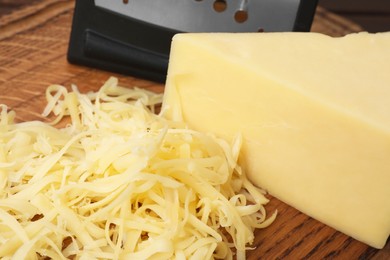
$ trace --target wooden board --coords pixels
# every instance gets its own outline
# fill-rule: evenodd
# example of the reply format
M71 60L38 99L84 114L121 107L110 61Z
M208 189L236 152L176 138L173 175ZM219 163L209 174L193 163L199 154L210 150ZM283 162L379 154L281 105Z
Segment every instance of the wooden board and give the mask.
M76 84L82 91L97 90L109 76L113 75L119 78L121 85L130 87L137 86L159 92L163 92L163 85L140 79L69 64L66 59L66 54L70 31L74 2L62 0L41 0L0 17L0 103L5 104L17 112L17 121L42 119L41 115L45 102L44 91L49 84L61 84L68 87L72 84ZM390 259L390 240L383 250L377 250L355 240L303 214L272 197L271 202L267 205L267 209L270 213L277 209L279 214L276 220L270 227L256 232L255 249L248 251L248 259ZM339 36L362 29L358 26L324 10L318 8L312 30L330 35Z
M390 31L390 2L386 0L369 0L371 1L363 0L320 0L319 3L321 6L333 12L349 19L357 23L363 27L365 31L372 32L379 32Z

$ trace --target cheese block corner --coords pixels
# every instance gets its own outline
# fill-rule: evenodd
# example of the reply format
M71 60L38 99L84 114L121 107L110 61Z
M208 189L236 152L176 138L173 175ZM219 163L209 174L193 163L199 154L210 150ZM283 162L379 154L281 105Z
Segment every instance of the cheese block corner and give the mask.
M254 183L268 190L270 194L318 220L373 247L382 248L390 234L390 33L358 33L337 38L315 33L188 33L176 35L173 39L162 111L165 116L174 120L185 120L190 127L202 131L211 132L229 140L241 132L244 139L240 161L246 169L249 177Z

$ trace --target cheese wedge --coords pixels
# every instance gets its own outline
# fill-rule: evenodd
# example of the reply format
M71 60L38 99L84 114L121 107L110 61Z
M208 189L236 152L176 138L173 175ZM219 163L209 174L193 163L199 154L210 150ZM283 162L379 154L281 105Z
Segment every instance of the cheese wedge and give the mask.
M240 161L255 184L266 189L269 193L310 216L373 247L382 248L390 232L390 33L371 34L361 33L336 38L314 33L258 33L239 34L212 33L206 34L178 34L173 39L162 113L168 118L186 121L191 128L216 134L229 140L240 132L244 138Z

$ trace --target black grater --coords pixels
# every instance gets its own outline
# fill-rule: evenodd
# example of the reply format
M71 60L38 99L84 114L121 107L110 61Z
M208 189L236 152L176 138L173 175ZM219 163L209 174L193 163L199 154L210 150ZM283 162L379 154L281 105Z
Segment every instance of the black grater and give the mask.
M76 0L76 3L68 52L68 58L69 62L140 77L159 82L165 82L171 39L173 35L179 32L257 32L310 31L311 26L318 0L175 0Z

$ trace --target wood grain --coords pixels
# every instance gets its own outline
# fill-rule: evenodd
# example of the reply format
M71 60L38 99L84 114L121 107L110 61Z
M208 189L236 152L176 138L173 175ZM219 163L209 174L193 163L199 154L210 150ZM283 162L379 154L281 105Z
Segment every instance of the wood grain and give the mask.
M320 0L319 4L325 8L332 11L332 12L347 18L357 23L363 27L363 29L369 32L379 32L390 31L390 4L388 0L372 0L368 1L364 0L340 0L336 1L332 0Z
M82 91L97 90L109 76L113 75L119 78L121 85L130 87L137 86L159 92L163 92L163 85L153 82L128 76L110 73L95 69L69 64L66 59L66 55L72 19L74 2L62 0L43 0L4 15L0 19L0 103L5 104L17 112L17 121L42 119L41 114L45 103L44 92L47 86L51 84L61 84L68 87L72 84L76 84ZM248 251L248 259L390 259L390 241L383 250L377 250L355 240L299 212L293 208L274 198L270 197L271 201L267 206L268 213L278 210L279 214L276 220L270 227L256 232L255 249ZM317 11L312 30L330 35L337 36L362 30L358 26L320 8Z

